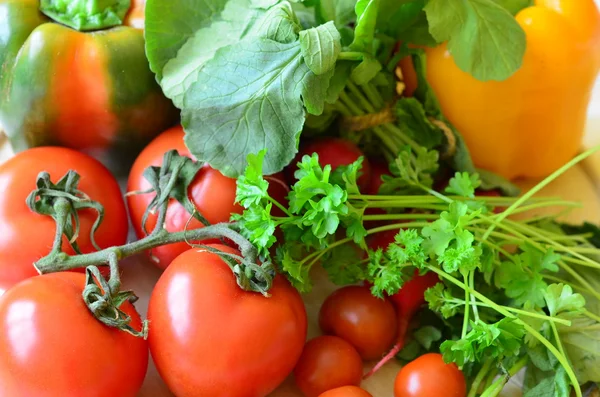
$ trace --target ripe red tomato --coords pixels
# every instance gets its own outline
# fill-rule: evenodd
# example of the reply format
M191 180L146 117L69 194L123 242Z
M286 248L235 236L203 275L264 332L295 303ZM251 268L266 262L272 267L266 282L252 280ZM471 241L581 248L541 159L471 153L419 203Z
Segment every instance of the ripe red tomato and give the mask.
M205 164L189 187L188 192L189 197L200 213L212 224L228 222L232 213L242 213L242 208L235 203L236 187L236 180L224 176L218 171ZM177 126L166 131L153 140L140 154L131 169L128 181L128 192L147 190L151 186L143 176L144 170L151 166L160 166L165 153L171 150L177 150L180 155L192 157L183 140L184 132L181 126ZM131 220L138 238L145 236L142 225L142 216L155 194L150 193L131 195L127 197ZM165 227L170 232L183 231L191 215L180 203L172 199L168 206ZM155 248L149 252L157 266L164 269L180 254L190 248L187 243L183 242ZM154 228L157 218L157 214L148 216L146 227L149 232ZM191 219L187 229L195 229L203 226L201 222L196 219Z
M361 388L354 386L346 386L334 389L333 389L319 395L319 397L374 397L370 393Z
M319 313L319 325L324 333L341 337L354 346L364 360L371 360L381 358L393 345L397 331L397 317L393 305L386 299L378 299L371 294L368 288L359 286L348 286L339 289L332 293L324 302Z
M443 359L441 354L433 353L428 353L416 359L405 366L400 370L396 378L394 388L394 393L395 397L437 397L441 396L450 397L462 397L466 396L466 382L463 374L455 364L446 364Z
M38 147L21 152L0 166L0 191L4 192L0 198L0 296L13 285L20 281L38 274L32 265L35 261L49 253L53 243L56 227L56 223L51 217L34 213L26 206L26 198L36 187L36 179L40 172L47 171L55 183L70 170L77 171L81 177L78 188L85 193L93 200L100 202L105 208L105 215L103 221L95 235L96 243L103 248L124 244L127 238L128 228L126 209L118 183L106 168L96 160L84 154L70 149L54 147ZM96 219L97 213L93 210L81 210L79 216L81 225L77 242L82 252L88 253L96 250L90 240L90 231ZM64 238L63 250L70 254L74 253Z
M300 162L304 155L311 155L316 152L319 156L319 162L322 166L331 165L333 171L340 166L350 164L357 160L360 156L364 156L361 150L353 143L344 139L334 138L324 138L315 140L310 142L302 148L290 166L287 171L288 182L291 184L295 183L294 173L297 169L297 163ZM358 183L363 190L369 185L371 176L370 165L368 159L364 157L361 170L362 174L358 179Z
M348 342L336 336L319 336L307 342L294 371L294 375L297 386L307 397L316 397L329 390L343 386L359 386L361 381L363 368L360 356L354 347Z
M375 160L371 159L370 164L371 176L368 187L365 194L373 195L377 195L381 186L383 184L382 175L391 175L388 164L384 161L379 160L375 159Z
M149 341L151 353L161 376L173 393L180 397L199 396L264 397L274 390L290 374L302 351L307 331L307 319L305 309L299 293L284 279L277 275L270 291L271 297L265 297L258 293L244 291L240 289L231 270L218 255L197 249L191 249L178 256L169 266L159 280L150 298L148 317L150 321ZM238 251L224 245L212 245L216 249L240 255Z
M55 396L68 397L134 397L140 389L147 370L148 360L148 345L146 341L119 330L105 326L92 316L81 297L85 281L85 275L71 272L65 272L34 277L20 283L9 290L0 301L0 396L51 397ZM120 308L132 318L131 326L137 329L141 328L140 317L130 303L126 302Z

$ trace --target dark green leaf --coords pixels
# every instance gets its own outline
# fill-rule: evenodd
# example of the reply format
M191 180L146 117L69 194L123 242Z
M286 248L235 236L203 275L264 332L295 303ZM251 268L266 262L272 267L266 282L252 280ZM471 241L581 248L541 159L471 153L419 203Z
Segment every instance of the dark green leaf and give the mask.
M382 66L380 62L374 57L366 53L362 62L352 70L351 77L353 81L357 84L361 85L366 84L376 77L378 73L382 70Z
M397 102L395 106L396 122L398 127L405 133L418 143L428 149L433 149L437 147L442 143L443 137L443 132L430 121L421 102L414 98L400 98Z
M322 24L329 21L333 21L338 28L342 28L355 20L356 17L355 12L355 8L356 0L319 0L315 8L317 20Z
M372 51L371 45L374 39L380 0L358 0L355 6L356 17L357 16L355 29L354 40L350 47L351 50L356 51L368 52Z

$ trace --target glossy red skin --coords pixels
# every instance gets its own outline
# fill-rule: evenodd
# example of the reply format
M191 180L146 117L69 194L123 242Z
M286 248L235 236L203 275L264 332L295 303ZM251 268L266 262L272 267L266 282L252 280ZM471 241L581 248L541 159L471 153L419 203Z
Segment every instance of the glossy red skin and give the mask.
M220 172L205 164L189 187L188 194L198 211L212 224L228 222L232 213L241 213L243 208L235 204L236 180L223 176ZM184 132L181 126L176 126L164 132L152 141L140 154L136 160L130 172L128 182L128 192L141 191L146 190L151 186L143 176L144 170L151 166L160 166L165 153L171 150L177 150L179 154L193 158L184 143ZM142 225L142 217L148 205L155 195L151 193L130 195L127 199L131 221L137 236L141 238L145 236ZM158 247L148 252L156 265L164 270L178 255L190 248L186 242ZM191 215L183 206L175 200L171 200L168 206L165 227L170 232L183 231ZM156 224L157 215L150 215L147 220L146 229L150 232ZM194 229L203 227L202 223L194 218L188 223L188 229Z
M347 286L337 290L325 299L319 313L319 324L322 331L326 334L338 336L345 340L354 346L364 360L372 360L380 358L390 349L394 342L397 331L397 316L391 302L386 299L378 299L371 294L368 288L360 286Z
M118 183L108 170L97 160L71 149L55 147L40 147L27 150L19 153L0 166L0 191L5 192L0 197L0 295L19 281L38 275L32 264L50 252L54 239L56 224L52 217L34 213L26 206L26 198L36 187L36 178L41 171L49 171L52 181L56 182L70 170L76 170L81 177L78 188L94 200L104 205L105 213L103 221L95 235L96 241L101 248L124 244L127 238L128 228L126 209ZM90 231L96 219L96 212L92 210L79 211L81 227L77 242L82 252L87 253L95 251L90 239ZM70 254L74 253L64 237L63 242L63 250Z
M381 186L383 183L382 176L387 175L391 175L388 164L386 162L376 159L370 159L370 171L371 175L368 187L365 193L369 195L377 195Z
M148 315L151 324L149 339L151 353L161 376L173 393L180 397L211 396L244 397L265 397L284 381L291 372L301 354L307 331L307 320L305 308L298 292L282 277L276 276L268 298L256 293L242 291L238 286L231 270L217 255L196 249L191 249L177 257L164 272L155 287L150 299ZM214 245L216 249L240 255L238 251L224 245Z
M351 344L343 339L336 336L319 336L307 342L294 371L294 378L299 389L308 397L316 397L329 390L344 386L359 386L362 378L362 362L359 354Z
M84 303L81 296L85 281L84 274L66 272L34 277L20 283L8 291L0 301L0 391L1 396L53 397L135 397L140 389L147 371L148 359L148 343L125 332L104 325L94 318ZM127 301L120 308L132 318L132 327L139 330L141 326L140 318L132 305Z
M464 376L455 364L448 364L444 363L442 356L436 353L428 353L416 359L402 368L395 379L394 392L394 397L465 397L467 391Z
M300 162L304 155L311 155L316 152L319 156L319 162L321 166L331 165L332 171L340 166L350 164L357 160L360 156L364 157L361 170L362 174L358 180L359 187L363 190L369 186L371 176L370 165L368 160L357 146L353 142L338 138L324 138L312 141L305 145L298 154L287 171L288 184L293 185L295 181L294 173L297 169L297 163Z
M319 397L374 397L370 393L361 388L354 386L346 386L330 390L319 395Z

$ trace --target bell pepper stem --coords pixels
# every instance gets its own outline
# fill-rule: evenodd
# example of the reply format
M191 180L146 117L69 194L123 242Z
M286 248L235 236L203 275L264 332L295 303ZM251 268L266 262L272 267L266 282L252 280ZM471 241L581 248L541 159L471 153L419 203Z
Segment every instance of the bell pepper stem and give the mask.
M55 21L62 24L79 31L92 31L106 29L112 27L121 25L130 7L130 0L40 0L40 11Z

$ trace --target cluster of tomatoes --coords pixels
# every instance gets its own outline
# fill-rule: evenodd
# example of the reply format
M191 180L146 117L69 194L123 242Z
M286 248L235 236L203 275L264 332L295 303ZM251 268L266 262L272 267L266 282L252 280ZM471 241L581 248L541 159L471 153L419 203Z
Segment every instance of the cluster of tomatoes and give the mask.
M0 201L0 396L133 397L138 393L145 377L150 353L162 378L176 396L267 396L293 372L298 387L307 397L366 396L371 395L358 387L363 376L363 361L380 358L398 341L398 308L388 301L374 298L366 288L355 286L342 288L327 299L321 308L320 325L325 335L307 341L307 314L299 293L281 276L275 277L269 298L240 289L228 265L217 254L192 248L186 243L171 244L152 249L148 254L164 272L153 289L148 309L149 331L147 340L104 325L94 318L81 297L85 281L84 271L60 272L39 276L32 264L50 252L55 238L56 222L51 217L35 214L26 206L26 198L35 187L36 176L46 170L54 182L73 169L81 176L78 189L105 208L103 220L93 236L101 249L126 244L129 219L140 239L157 223L157 215L151 213L144 226L142 220L153 194L127 194L127 208L115 177L96 160L74 150L52 147L25 150L0 166L0 188L4 193ZM199 212L211 223L227 222L231 214L243 211L235 202L236 182L206 165L198 172L187 193ZM464 396L464 379L457 367L444 364L439 355L428 355L403 368L396 382L396 396L433 396L439 389L426 388L443 382L428 382L418 377L421 370L448 378L444 393L456 384L457 396ZM150 186L143 176L145 168L161 165L165 151L176 150L182 155L191 156L184 144L182 128L177 127L163 133L140 154L130 172L127 188L129 192L145 192ZM318 147L306 147L305 152L320 152L322 162L333 166L351 163L362 153L346 141L333 140ZM202 227L181 204L173 200L169 204L164 226L170 232ZM75 242L82 254L96 251L90 234L98 215L91 208L79 213L80 228ZM360 182L367 191L377 190L380 178L375 165L366 164ZM284 203L287 192L284 174L270 176L270 195ZM143 324L133 305L127 301L119 308L132 319L130 326L138 331ZM220 251L238 254L237 250L216 241L210 243ZM63 238L63 252L74 255L71 245ZM415 379L419 379L425 389L415 389Z

